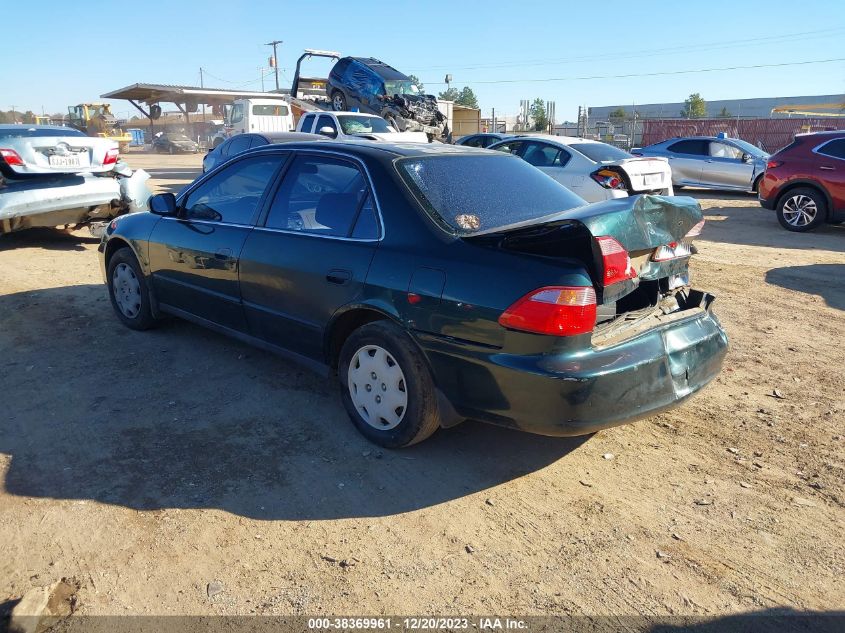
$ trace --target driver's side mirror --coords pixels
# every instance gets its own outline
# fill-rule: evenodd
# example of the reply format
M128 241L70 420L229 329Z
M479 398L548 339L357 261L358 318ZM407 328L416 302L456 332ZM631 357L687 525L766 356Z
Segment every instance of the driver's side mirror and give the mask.
M318 134L331 138L337 138L337 131L329 126L324 126L318 130Z
M752 162L753 158L750 153L745 152L747 153L743 153L741 158L743 162L747 163Z
M157 215L166 216L171 216L176 215L177 211L176 196L172 193L164 193L151 196L148 203L150 212Z

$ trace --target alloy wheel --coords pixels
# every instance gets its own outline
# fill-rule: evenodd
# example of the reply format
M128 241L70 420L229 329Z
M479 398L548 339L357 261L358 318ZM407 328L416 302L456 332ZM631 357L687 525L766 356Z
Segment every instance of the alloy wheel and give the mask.
M115 268L113 272L112 285L112 291L116 303L123 315L130 319L137 317L141 309L141 298L140 283L132 267L125 263L120 263Z
M790 197L783 206L782 212L784 220L792 226L799 227L803 227L807 226L813 222L817 216L818 210L817 206L814 200L808 196L801 194Z
M404 373L394 357L385 349L377 345L366 345L353 354L348 371L348 387L350 396L357 412L366 423L376 429L384 431L393 429L400 424L405 415L408 404L408 395Z

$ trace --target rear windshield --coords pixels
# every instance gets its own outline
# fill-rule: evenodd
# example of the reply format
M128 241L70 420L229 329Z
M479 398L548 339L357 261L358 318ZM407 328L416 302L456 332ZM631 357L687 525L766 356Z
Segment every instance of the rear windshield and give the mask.
M587 204L584 200L539 170L517 157L492 153L488 155L461 154L404 158L396 162L398 172L433 220L448 230L460 234L468 234L486 231L511 224L544 217Z
M61 127L63 128L28 128L20 125L20 129L4 129L0 130L0 139L34 137L47 137L70 136L86 136L81 132L72 128Z
M584 155L591 160L598 163L611 162L625 159L632 158L632 155L616 147L603 143L575 143L567 146Z

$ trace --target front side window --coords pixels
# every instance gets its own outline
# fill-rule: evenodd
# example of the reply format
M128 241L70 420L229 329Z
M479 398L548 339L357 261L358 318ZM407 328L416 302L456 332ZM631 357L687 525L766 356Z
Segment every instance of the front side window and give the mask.
M469 234L493 230L511 224L553 216L585 204L584 200L538 169L521 160L491 152L487 155L471 153L403 158L396 161L397 170L421 205L435 222L452 233Z
M242 122L244 117L244 109L243 104L235 104L232 108L231 113L231 117L230 122L233 124Z
M337 136L337 128L334 121L330 116L326 115L320 115L318 119L315 132L320 133L323 128L330 128L332 131L332 136L333 138Z
M469 147L483 147L484 138L479 136L472 136L465 140L462 140L461 145Z
M183 204L183 215L185 219L203 220L245 225L251 224L259 202L265 190L284 159L283 155L275 154L271 156L263 156L244 159L228 166L201 184L189 194Z
M710 142L710 156L717 158L724 158L738 160L742 159L743 151L736 147L735 146L720 142Z
M303 155L296 158L291 165L272 203L265 227L329 236L370 239L378 236L378 230L367 182L360 170L353 162L328 157Z
M833 140L827 143L817 150L820 154L840 159L845 159L845 138Z

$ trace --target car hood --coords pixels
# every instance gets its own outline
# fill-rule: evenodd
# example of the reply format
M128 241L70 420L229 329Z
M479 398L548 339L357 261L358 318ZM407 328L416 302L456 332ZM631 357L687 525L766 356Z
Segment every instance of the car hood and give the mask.
M351 135L357 137L372 140L376 140L390 142L428 143L428 135L423 132L389 132L385 133L363 133Z

